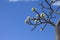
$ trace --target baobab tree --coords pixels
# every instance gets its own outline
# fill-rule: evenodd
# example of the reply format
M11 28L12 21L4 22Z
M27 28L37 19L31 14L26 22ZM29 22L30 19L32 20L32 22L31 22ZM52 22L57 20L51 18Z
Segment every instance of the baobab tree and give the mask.
M34 17L34 18L30 18L30 16L27 17L27 19L25 21L26 24L33 25L35 27L31 29L31 31L35 30L37 26L42 24L46 24L43 26L43 28L40 29L43 31L45 27L46 27L48 24L51 24L51 26L53 26L55 28L55 31L56 31L56 40L60 40L60 19L57 20L57 22L55 24L54 21L52 21L52 19L55 20L57 17L56 15L60 16L60 12L58 11L60 7L60 4L59 5L60 1L59 0L57 1L57 0L52 0L50 2L48 0L44 0L44 1L48 5L47 7L45 5L43 5L44 3L42 2L39 3L40 6L42 10L41 11L43 11L40 13L36 10L36 8L32 8L32 11L36 13L36 18ZM56 10L55 9L53 9L54 6L56 7ZM46 10L48 10L48 14ZM57 8L56 6L58 6ZM46 9L44 10L44 9ZM57 14L55 15L55 14Z

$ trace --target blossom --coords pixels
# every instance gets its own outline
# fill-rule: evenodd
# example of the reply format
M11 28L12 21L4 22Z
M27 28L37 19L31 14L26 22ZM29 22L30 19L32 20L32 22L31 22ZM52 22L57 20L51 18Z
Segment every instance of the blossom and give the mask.
M32 8L32 11L35 11L35 8Z
M28 23L30 21L30 17L29 15L25 21L25 23Z
M40 16L41 18L45 18L45 13L41 13Z

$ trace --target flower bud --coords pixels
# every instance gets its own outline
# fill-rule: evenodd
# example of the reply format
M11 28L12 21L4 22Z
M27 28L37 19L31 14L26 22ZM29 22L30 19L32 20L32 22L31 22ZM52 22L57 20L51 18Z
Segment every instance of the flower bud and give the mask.
M27 19L30 20L30 16L28 16Z
M45 18L45 13L41 13L40 16L41 18Z
M32 11L35 11L35 8L32 8Z
M37 21L39 20L34 20L35 23L39 22Z
M29 21L27 18L25 21L26 25Z

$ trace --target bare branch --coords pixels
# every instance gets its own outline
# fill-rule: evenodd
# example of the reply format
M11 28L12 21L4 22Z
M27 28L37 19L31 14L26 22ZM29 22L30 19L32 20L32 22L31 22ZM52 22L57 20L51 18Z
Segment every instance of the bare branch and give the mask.
M49 4L47 0L44 1L49 5L51 11L54 11L51 6L51 4Z
M55 27L57 25L55 24L54 23L54 22L49 21L49 25L50 24Z
M43 31L44 29L47 25L47 22L42 29Z
M36 24L34 27L34 28L31 29L31 31L35 30L37 26Z
M39 3L39 4L42 8L49 9L51 8L47 7L46 7L42 4L44 3Z
M59 13L58 11L60 7L58 7L55 11L51 6L53 5L47 1L49 0L45 0L45 1L48 5L50 7L45 7L43 4L43 3L38 4L42 7L42 13L46 14L45 15L44 18L40 16L44 16L40 14L39 13L39 12L34 9L32 10L37 14L39 15L35 18L30 18L30 20L27 24L35 26L31 29L31 31L35 30L38 25L45 24L43 28L43 29L48 25L46 24L50 24L55 27L57 25L52 21L50 21L54 18L56 18L56 16L53 16L54 14L55 13L59 15L60 15L60 11ZM46 13L44 9L48 9L49 10L47 15L47 13ZM35 20L35 24L34 22Z
M55 14L56 12L56 14L60 15L60 12L54 11Z

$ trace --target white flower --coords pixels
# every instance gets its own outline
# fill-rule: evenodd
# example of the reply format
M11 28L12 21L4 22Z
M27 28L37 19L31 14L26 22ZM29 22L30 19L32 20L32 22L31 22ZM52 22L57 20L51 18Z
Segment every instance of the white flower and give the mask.
M45 13L41 13L40 16L41 18L45 18Z
M27 18L25 21L26 25L29 21Z
M37 21L39 20L34 20L35 23L39 22Z
M32 11L35 11L35 8L32 8Z
M30 16L28 16L27 19L30 20Z
M25 23L28 23L30 21L30 17L29 15L25 21Z

